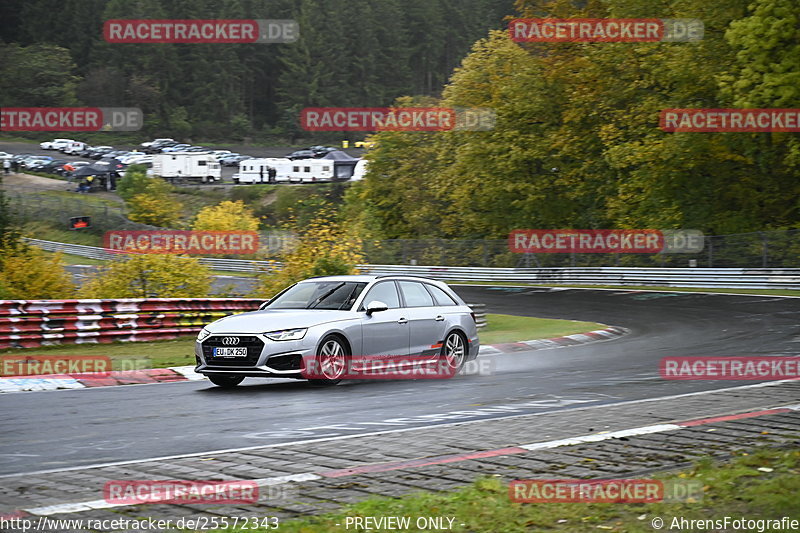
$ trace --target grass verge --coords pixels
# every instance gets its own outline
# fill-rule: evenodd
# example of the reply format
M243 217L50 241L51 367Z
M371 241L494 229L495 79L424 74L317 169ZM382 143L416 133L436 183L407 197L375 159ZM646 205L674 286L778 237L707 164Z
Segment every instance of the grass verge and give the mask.
M150 342L124 342L104 344L89 344L50 346L25 349L9 349L0 351L0 358L5 355L41 355L65 357L90 356L107 356L111 358L113 370L124 370L154 368L162 368L191 365L195 364L194 351L195 336L190 336L169 340Z
M733 530L733 526L679 527L679 520L721 520L725 518L761 520L800 519L800 452L796 449L763 449L751 454L739 454L732 461L720 464L705 460L688 470L655 476L664 480L691 480L703 486L702 501L691 500L677 503L625 504L619 503L512 503L509 498L508 485L496 478L483 478L459 491L446 493L418 493L400 498L373 498L344 508L341 512L280 522L280 530L285 533L302 533L344 531L358 532L379 530L353 526L352 517L410 517L410 527L403 532L431 531L417 528L414 524L419 517L439 517L454 518L451 532L477 532L518 533L536 531L590 532L607 531L636 533L657 531L653 524L662 519L662 530L703 531ZM762 529L755 527L736 528L743 531L787 531L791 529L771 528ZM268 530L251 528L248 532ZM245 531L240 528L224 531ZM346 528L348 516L351 525Z
M110 356L115 370L130 369L131 360L135 360L136 368L161 368L190 365L194 365L194 336L171 340L148 342L126 342L103 344L62 345L25 349L10 349L0 351L0 355L18 355L22 353L34 355L65 356ZM488 314L489 327L480 332L481 344L493 344L559 336L599 329L606 326L595 323Z
M482 345L515 342L526 340L549 338L591 331L607 327L606 325L597 323L566 320L537 318L498 314L487 314L487 327L479 331L480 341Z

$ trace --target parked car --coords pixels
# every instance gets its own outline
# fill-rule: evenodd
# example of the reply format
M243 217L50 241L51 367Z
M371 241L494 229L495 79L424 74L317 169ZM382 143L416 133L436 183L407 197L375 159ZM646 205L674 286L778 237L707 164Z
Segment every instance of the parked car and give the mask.
M322 146L316 145L318 146L312 146L308 149L315 153L314 157L318 158L322 157L328 153L339 150L338 148L326 146Z
M220 159L226 156L234 154L231 151L227 150L212 150L208 152L208 153Z
M76 142L71 139L63 139L59 138L52 141L48 141L40 143L40 148L46 150L60 150L66 147L69 143Z
M228 316L205 326L198 335L195 346L196 370L220 387L235 387L247 377L284 377L302 379L311 362L320 371L313 381L321 384L339 383L350 364L368 358L398 356L417 362L442 364L456 372L469 360L477 357L479 346L476 321L471 309L443 282L419 277L357 275L313 278L292 285L254 311Z
M240 154L236 153L233 153L222 156L218 161L224 166L238 166L240 159L238 158L245 157Z
M173 145L162 148L161 151L163 153L177 152L181 152L190 147L190 145L186 144L175 144L177 145Z
M41 165L35 170L48 173L57 174L57 170L62 168L68 161L61 159L56 159L45 163Z
M38 165L43 164L54 159L53 157L47 156L37 155L33 155L24 158L20 162L20 167L30 170L34 170Z
M302 150L298 150L291 153L285 156L287 158L291 160L302 159L306 159L315 158L316 155L314 151L309 149Z
M151 145L145 148L143 152L150 154L157 153L161 153L162 149L167 147L174 146L180 144L176 141L172 140L164 140L159 142L155 142Z
M94 159L100 159L104 155L109 152L114 151L114 148L110 146L100 146L91 148L89 151L88 157Z
M0 159L9 159L13 157L13 154L5 152L0 152Z
M170 138L157 138L152 141L141 143L140 147L141 146L144 150L154 145L160 144L168 142L175 142L174 139Z

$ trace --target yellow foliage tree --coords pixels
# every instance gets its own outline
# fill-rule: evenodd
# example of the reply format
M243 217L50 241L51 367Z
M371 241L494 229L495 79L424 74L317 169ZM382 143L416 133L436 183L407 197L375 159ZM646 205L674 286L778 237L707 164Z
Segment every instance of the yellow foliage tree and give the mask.
M88 281L81 290L82 296L88 298L178 298L207 297L211 284L211 271L201 264L196 258L164 254L134 255L115 261L106 269Z
M60 253L49 255L38 249L16 241L6 241L0 247L0 298L9 299L58 299L74 297L75 288L70 275L66 270Z
M235 201L224 201L214 206L208 206L201 209L198 213L193 224L192 229L200 231L256 231L259 226L259 220L254 216L252 211L240 200Z
M259 283L254 293L254 297L270 298L286 287L298 281L315 276L357 274L356 265L363 261L363 244L361 239L347 231L339 224L335 222L332 211L324 208L311 222L301 229L293 249L282 256L283 269L276 273L265 273L259 277Z
M182 210L182 206L168 196L147 192L134 195L129 202L129 217L131 221L163 227L170 227L175 225L179 220Z

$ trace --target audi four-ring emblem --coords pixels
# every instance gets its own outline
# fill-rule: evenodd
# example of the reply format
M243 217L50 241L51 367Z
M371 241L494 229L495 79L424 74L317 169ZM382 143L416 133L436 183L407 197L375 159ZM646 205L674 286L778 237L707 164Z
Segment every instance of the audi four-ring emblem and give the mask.
M240 341L241 340L237 337L223 337L221 341L223 345L229 346L238 345Z

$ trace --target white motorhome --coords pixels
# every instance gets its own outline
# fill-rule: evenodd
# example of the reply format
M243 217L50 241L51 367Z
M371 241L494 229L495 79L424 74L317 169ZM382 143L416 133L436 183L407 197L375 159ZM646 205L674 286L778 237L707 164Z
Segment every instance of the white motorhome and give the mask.
M358 181L363 180L365 175L367 171L367 160L363 159L356 163L353 173L352 177L350 179L353 181Z
M152 165L153 175L169 179L196 179L206 182L221 181L221 167L216 157L207 153L189 152L171 152L153 155Z
M329 182L334 180L334 162L330 160L316 159L291 160L284 158L256 158L242 161L239 166L239 173L233 176L234 183L267 183L269 180L268 167L273 167L276 171L275 183L302 183Z
M234 183L269 183L268 167L272 167L276 169L275 183L311 183L341 181L346 181L354 177L354 170L360 161L344 154L347 159L336 159L327 156L319 159L308 159L292 160L285 158L256 158L243 161L239 164L239 172L233 176Z

